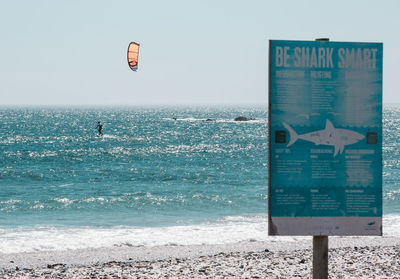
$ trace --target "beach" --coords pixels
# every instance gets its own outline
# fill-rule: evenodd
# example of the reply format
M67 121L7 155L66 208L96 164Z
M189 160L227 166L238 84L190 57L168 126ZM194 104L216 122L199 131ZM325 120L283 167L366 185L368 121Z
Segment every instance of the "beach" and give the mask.
M277 238L270 242L250 241L220 245L169 245L149 247L117 247L109 248L38 252L7 254L0 254L0 278L312 278L312 240L310 236L297 241L288 243ZM329 278L400 278L400 237L329 237Z
M297 278L310 278L312 273L312 237L283 236L279 237L268 236L268 217L267 111L265 107L159 108L5 108L0 111L2 124L5 130L0 139L2 150L0 157L5 166L0 173L0 216L0 278ZM400 108L395 107L385 110L384 170L382 195L384 237L329 237L329 264L330 278L400 278L397 261L400 243L400 191L398 162L399 154L397 132L400 125ZM98 120L102 120L104 136L97 136L94 124ZM241 114L258 120L239 122L232 120ZM71 123L67 130L64 123Z

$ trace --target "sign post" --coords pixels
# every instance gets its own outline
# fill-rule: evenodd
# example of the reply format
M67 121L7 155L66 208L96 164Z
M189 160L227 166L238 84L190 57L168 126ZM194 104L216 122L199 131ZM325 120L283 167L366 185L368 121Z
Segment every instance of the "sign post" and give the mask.
M313 41L297 41L271 40L269 44L269 216L269 235L312 235L314 251L314 278L327 278L328 235L382 235L382 65L383 47L381 43L331 42L327 39Z
M328 259L329 245L329 241L328 236L324 235L325 236L315 236L314 234L313 239L313 278L316 279L328 279ZM321 39L316 39L316 41L329 41L329 38L319 38Z
M328 277L328 236L313 236L313 278L316 279L327 279Z

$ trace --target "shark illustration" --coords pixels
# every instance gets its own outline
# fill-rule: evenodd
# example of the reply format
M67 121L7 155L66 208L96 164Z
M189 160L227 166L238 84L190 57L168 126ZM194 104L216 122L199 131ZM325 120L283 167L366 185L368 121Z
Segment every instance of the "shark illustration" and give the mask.
M344 129L339 129L335 128L331 122L327 118L325 129L305 134L299 135L287 124L283 123L284 127L289 131L290 135L290 140L287 146L288 147L295 143L299 139L300 139L312 142L317 145L325 145L334 146L334 158L340 150L341 155L345 146L353 144L360 140L364 139L364 135L350 130Z

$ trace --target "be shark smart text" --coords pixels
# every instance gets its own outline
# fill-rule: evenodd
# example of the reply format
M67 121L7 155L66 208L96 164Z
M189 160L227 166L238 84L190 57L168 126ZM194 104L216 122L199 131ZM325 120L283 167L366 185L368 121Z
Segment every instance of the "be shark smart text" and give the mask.
M316 68L333 68L337 67L340 68L363 69L376 69L377 63L377 48L344 48L322 47L296 47L293 49L288 46L277 46L275 49L275 60L274 62L276 67Z

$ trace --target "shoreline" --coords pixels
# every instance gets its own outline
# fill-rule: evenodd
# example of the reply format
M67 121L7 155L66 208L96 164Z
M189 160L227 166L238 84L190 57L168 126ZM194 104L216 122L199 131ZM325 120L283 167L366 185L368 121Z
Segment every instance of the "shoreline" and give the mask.
M0 278L24 278L28 277L45 278L61 277L76 278L85 277L92 273L98 276L115 276L123 278L123 274L129 278L140 276L146 278L155 278L166 275L173 277L187 278L200 277L221 277L240 278L248 273L255 278L265 278L267 272L272 277L290 276L285 278L310 276L312 268L312 238L291 242L279 241L278 237L268 242L250 241L229 244L213 245L171 245L148 247L142 246L136 247L132 246L62 251L53 251L7 254L0 254ZM352 271L347 276L355 276L354 271L362 278L368 278L368 274L379 269L379 274L385 278L394 278L400 274L400 237L378 237L374 236L358 237L329 237L329 258L330 270L348 265L352 262L351 266L335 273ZM331 277L335 278L349 278L347 277ZM377 268L381 264L381 269Z

